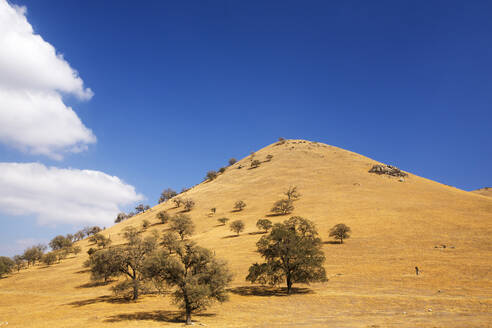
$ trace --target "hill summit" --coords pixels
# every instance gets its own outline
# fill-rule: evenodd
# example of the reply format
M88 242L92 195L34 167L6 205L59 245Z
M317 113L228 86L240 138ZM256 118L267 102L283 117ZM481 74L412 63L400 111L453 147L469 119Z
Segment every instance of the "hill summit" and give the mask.
M401 174L378 174L372 167L387 165L361 155L326 144L301 140L282 140L257 151L229 166L214 179L205 181L177 196L194 201L195 205L189 214L197 227L192 240L216 252L217 257L227 260L234 275L229 302L214 306L195 319L205 325L216 327L283 327L288 326L331 327L409 327L422 326L445 327L484 327L489 324L492 301L490 261L492 249L492 199L441 184L398 169ZM10 326L35 327L109 327L181 325L181 315L168 298L149 295L134 303L125 303L112 296L110 286L91 283L82 263L86 260L90 242L86 239L77 243L84 249L81 254L49 267L37 266L0 280L0 320L8 321ZM255 245L261 235L256 226L257 219L267 218L274 222L281 222L292 216L300 216L313 221L324 241L325 265L329 282L301 285L297 293L287 297L273 289L251 284L245 281L249 266L260 259ZM121 231L128 226L140 227L146 219L152 224L146 233L166 231L167 226L160 224L156 216L162 209L173 215L184 210L167 201L103 231L115 244L122 243ZM301 195L289 215L275 215L270 209L294 185ZM352 236L343 244L337 244L328 236L330 228L341 222L352 228ZM242 219L246 229L237 236L225 225L218 224L217 218ZM234 209L237 200L247 204L241 212ZM420 275L415 275L415 267L420 268Z

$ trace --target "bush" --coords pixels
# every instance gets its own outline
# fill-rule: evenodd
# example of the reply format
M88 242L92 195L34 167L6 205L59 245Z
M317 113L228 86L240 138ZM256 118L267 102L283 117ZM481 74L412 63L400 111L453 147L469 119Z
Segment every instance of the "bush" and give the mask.
M117 215L117 217L114 222L117 223L121 222L127 219L129 217L124 213L122 212Z
M232 159L229 159L228 163L230 164L228 165L232 165L236 163L238 161L234 158L230 158Z
M229 218L223 217L221 218L219 218L218 221L223 225L225 225L229 220Z
M218 173L216 171L212 170L207 172L205 180L207 180L211 181L215 179L218 175Z
M177 208L179 208L183 202L183 200L181 198L177 197L175 198L172 199L172 200Z
M142 229L145 230L150 226L150 221L146 219L145 218L142 222Z
M269 229L272 228L272 224L273 225L271 221L267 219L259 219L256 224L256 227L261 230L264 230L266 234L266 231L267 233Z
M269 154L266 156L266 160L269 162L273 159L273 155Z
M226 169L225 167L221 167L219 170L219 173L223 173L227 170Z
M234 232L239 236L240 232L241 232L244 230L245 226L243 222L244 221L238 220L234 220L236 221L231 222L230 226L230 230Z
M95 253L97 250L91 247L87 252L87 253L89 256Z
M251 163L251 168L256 168L260 166L261 164L262 163L258 160L253 160Z
M246 203L244 201L240 200L235 203L234 208L237 211L241 211L246 207Z
M184 207L185 211L189 212L190 211L192 210L195 205L195 203L192 199L188 199L184 201Z
M281 215L285 215L291 213L294 209L294 207L291 200L285 199L280 200L275 202L273 208L272 206L271 212Z
M343 239L348 239L350 236L351 229L347 226L346 225L341 223L334 226L330 229L329 237L334 237L340 241L340 244L343 244Z
M159 211L156 216L160 221L162 224L166 224L169 220L170 219L170 215L165 211Z
M74 254L75 255L79 254L81 251L81 247L77 245L73 247L72 250L72 251Z
M214 207L215 208L211 208L210 211L212 214L212 215L216 213L216 208Z

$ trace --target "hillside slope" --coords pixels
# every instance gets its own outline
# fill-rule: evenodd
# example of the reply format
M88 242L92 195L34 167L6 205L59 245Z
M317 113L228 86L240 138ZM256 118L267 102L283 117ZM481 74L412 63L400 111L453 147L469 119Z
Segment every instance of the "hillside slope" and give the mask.
M194 319L205 325L215 327L273 327L296 326L321 327L488 327L491 321L492 295L491 261L492 249L492 199L440 184L411 174L403 179L367 172L377 161L340 148L302 140L290 140L282 144L274 144L257 151L254 158L262 161L260 168L250 169L251 157L245 158L230 167L213 181L201 183L181 196L195 200L196 206L190 213L197 227L193 239L203 246L213 249L219 257L227 259L235 277L232 285L230 302L214 306ZM108 286L96 286L89 284L89 275L81 266L87 257L88 241L79 242L85 252L51 267L37 266L0 280L0 321L9 321L9 327L154 327L166 325L182 326L180 314L167 297L147 296L135 303L123 303L113 298ZM257 219L266 217L274 201L283 197L283 192L291 185L296 185L302 195L291 215L268 217L276 223L298 214L315 222L323 239L328 241L328 231L334 224L345 223L353 229L352 237L343 245L325 243L324 248L329 282L305 286L304 292L287 297L252 286L244 280L250 263L260 260L255 251L255 243L260 237L255 226ZM179 212L170 201L103 231L117 243L121 240L120 232L128 225L140 226L145 218L156 224L150 228L162 232L167 226L157 224L156 213L164 209L173 214ZM228 227L217 225L217 218L224 217L244 220L247 229L238 237L232 237ZM236 200L246 201L247 206L242 212L232 212ZM421 275L415 276L414 266L421 268ZM217 208L216 215L210 216L211 207ZM268 154L274 155L270 162L264 161Z
M488 187L485 187L483 188L471 191L473 193L474 193L485 196L490 197L492 197L492 188Z

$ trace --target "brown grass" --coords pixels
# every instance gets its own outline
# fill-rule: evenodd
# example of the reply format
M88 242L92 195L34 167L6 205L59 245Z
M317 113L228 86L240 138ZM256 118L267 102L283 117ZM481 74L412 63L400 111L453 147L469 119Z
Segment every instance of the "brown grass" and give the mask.
M299 140L290 140L282 145L269 146L257 152L255 158L262 160L270 153L274 156L272 162L266 162L254 170L248 170L249 159L241 160L211 182L198 184L184 195L196 201L196 207L189 213L197 226L194 241L215 251L218 257L227 259L235 277L231 287L230 302L215 305L200 315L194 316L194 320L210 327L278 327L293 326L316 327L490 327L492 320L492 282L491 278L492 232L492 199L443 185L411 174L402 183L396 178L367 173L375 161L357 154L327 145ZM114 297L109 290L112 284L90 285L89 275L81 266L87 255L88 244L85 240L80 242L85 252L50 267L37 266L0 280L0 322L9 322L8 327L143 327L182 326L182 317L177 307L164 297L149 295L136 302L128 302ZM262 235L256 233L255 221L266 216L274 203L290 185L297 185L302 196L291 215L269 217L274 222L279 222L295 214L314 220L323 239L328 242L328 229L340 222L352 227L352 237L342 244L325 243L326 267L330 281L309 286L297 284L294 295L284 296L284 288L265 288L247 283L244 278L251 263L260 259L255 252L255 243ZM145 218L156 224L155 214L164 209L172 215L178 211L170 201L103 231L117 243L122 240L119 234L126 225L139 227ZM238 238L223 238L232 235L227 226L218 226L216 219L223 216L244 221L247 227ZM231 212L237 199L245 200L247 206L242 212ZM163 231L167 225L155 225L147 230ZM211 206L218 208L215 216L209 216ZM421 268L421 275L415 276L414 266Z

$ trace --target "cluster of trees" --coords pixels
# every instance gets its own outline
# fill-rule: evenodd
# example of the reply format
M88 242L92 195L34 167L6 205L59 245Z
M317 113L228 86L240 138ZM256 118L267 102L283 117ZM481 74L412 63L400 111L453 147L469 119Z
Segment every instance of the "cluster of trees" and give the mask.
M146 291L150 284L159 293L168 294L171 289L173 299L185 311L187 324L191 324L191 316L193 312L204 309L214 301L224 302L227 298L226 288L232 278L226 263L216 258L210 250L198 246L187 238L193 234L195 227L190 217L185 214L179 214L165 220L170 223L170 229L160 238L156 231L145 237L134 227L127 227L124 231L125 244L98 250L91 255L85 264L91 270L91 279L108 281L114 277L124 276L128 278L113 287L114 293L127 295L134 300L138 299L140 294Z
M251 157L250 158L251 162L250 166L252 169L256 168L260 166L262 162L260 160L256 159L254 159L255 157L255 153L251 153ZM273 159L273 155L269 154L268 154L264 162L269 162Z
M149 205L139 204L135 207L135 211L130 212L128 213L120 212L117 216L114 222L117 223L121 222L130 218L136 215L144 212L150 209L150 207Z
M184 207L185 211L189 212L190 211L194 208L195 204L195 203L191 198L183 199L180 197L176 197L171 200L174 202L176 208L179 208L182 204Z

